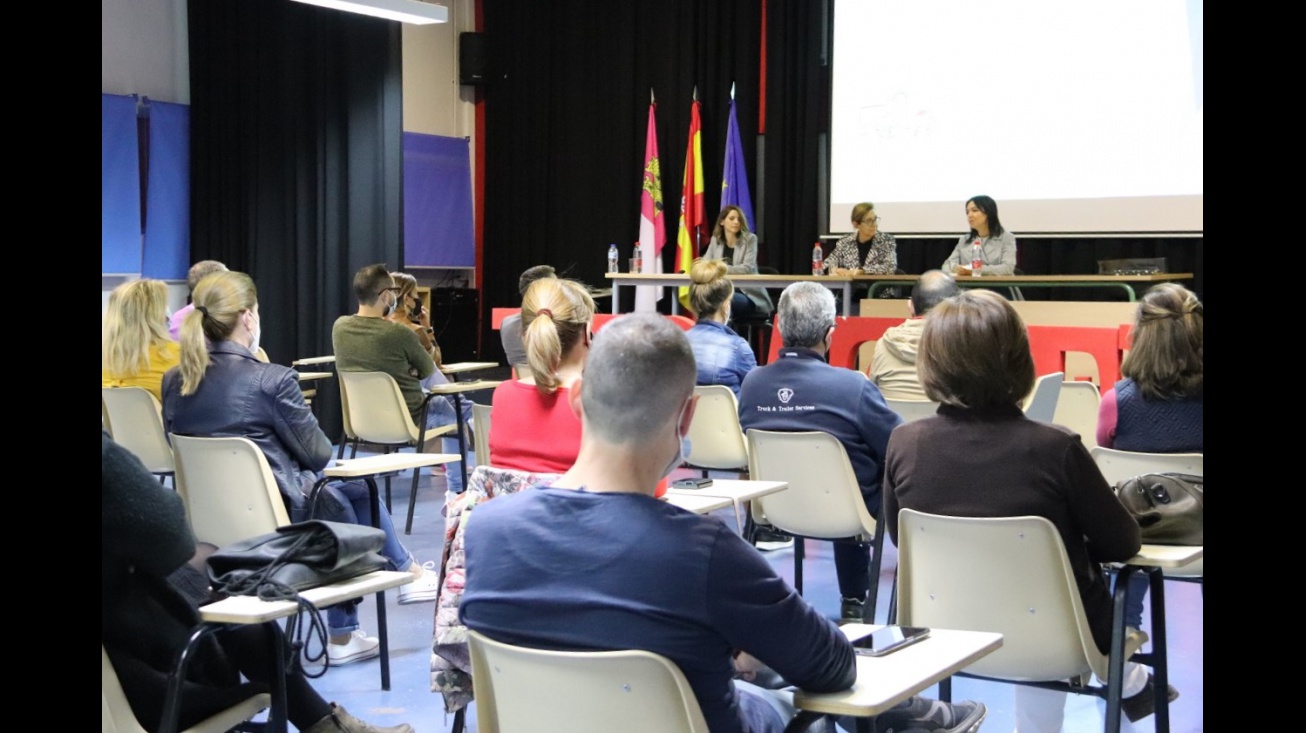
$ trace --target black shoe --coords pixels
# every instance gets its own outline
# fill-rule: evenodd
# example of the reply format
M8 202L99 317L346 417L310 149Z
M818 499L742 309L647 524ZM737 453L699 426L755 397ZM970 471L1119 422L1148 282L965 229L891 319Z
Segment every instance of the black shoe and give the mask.
M842 621L859 622L865 622L865 600L856 598L847 597L843 597L841 603L841 613L840 617Z
M917 696L876 717L876 728L883 733L970 733L977 730L988 712L982 702L966 701L950 704Z
M1134 695L1122 700L1122 710L1130 722L1136 722L1151 715L1155 712L1154 677L1149 673L1147 683L1141 691ZM1172 703L1180 694L1174 686L1168 686L1167 699Z
M754 546L761 551L770 551L784 549L792 546L794 542L794 537L768 526L760 526L755 529L754 536Z

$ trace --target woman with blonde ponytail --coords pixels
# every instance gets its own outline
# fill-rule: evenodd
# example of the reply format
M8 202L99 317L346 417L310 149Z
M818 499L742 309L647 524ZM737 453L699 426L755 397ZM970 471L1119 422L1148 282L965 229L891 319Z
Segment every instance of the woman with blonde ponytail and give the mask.
M330 460L333 448L303 397L295 370L257 360L261 330L256 288L250 276L240 272L224 271L207 275L192 294L194 307L181 324L181 364L163 377L163 419L168 433L202 437L233 436L246 438L258 445L267 459L292 521L319 519L373 526L368 489L361 483L330 483L321 491L315 515L309 517L308 494ZM327 648L331 664L336 665L378 656L379 640L359 630L355 605L330 607L328 614L331 641ZM375 524L386 533L386 542L381 551L393 570L406 570L414 574L414 582L400 588L400 604L435 599L437 587L435 574L415 561L399 540L384 505Z
M102 387L138 386L149 390L156 399L161 399L161 385L164 374L179 363L179 350L168 334L167 285L160 280L142 279L121 284L111 293L102 327Z
M538 473L562 473L570 468L579 452L581 423L570 407L569 388L580 377L589 349L595 304L584 286L572 280L545 278L532 283L524 294L521 318L523 342L532 374L528 377L503 383L495 391L493 397L493 417L489 433L490 465Z

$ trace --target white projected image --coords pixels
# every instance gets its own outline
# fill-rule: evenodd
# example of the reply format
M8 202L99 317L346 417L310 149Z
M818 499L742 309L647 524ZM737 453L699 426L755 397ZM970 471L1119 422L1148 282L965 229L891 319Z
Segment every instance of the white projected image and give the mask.
M982 3L840 0L835 9L831 182L831 228L847 228L847 211L858 201L873 200L895 233L964 231L963 202L981 192L1000 202L1004 222L1015 231L1200 231L1203 155L1201 2L1179 0L1068 2L1011 1Z

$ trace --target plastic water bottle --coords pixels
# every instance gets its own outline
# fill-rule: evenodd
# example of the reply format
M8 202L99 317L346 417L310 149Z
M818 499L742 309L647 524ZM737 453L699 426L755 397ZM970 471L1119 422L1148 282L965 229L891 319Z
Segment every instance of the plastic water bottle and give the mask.
M642 253L638 242L636 242L634 247L632 259L633 264L632 267L632 273L642 273L643 269Z
M980 276L983 265L983 250L980 238L977 237L973 242L971 248L971 275L976 277Z
M812 256L812 274L816 276L824 275L823 251L819 239L814 246Z
M619 254L617 246L615 243L611 243L607 255L607 273L619 273Z

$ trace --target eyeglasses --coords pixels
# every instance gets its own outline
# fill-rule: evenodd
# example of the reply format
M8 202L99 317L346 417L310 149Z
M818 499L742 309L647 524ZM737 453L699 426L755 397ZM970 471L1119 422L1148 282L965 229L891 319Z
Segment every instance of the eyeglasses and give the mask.
M878 224L882 218L878 216L873 216L871 217L867 217L860 221L858 225L865 224Z

